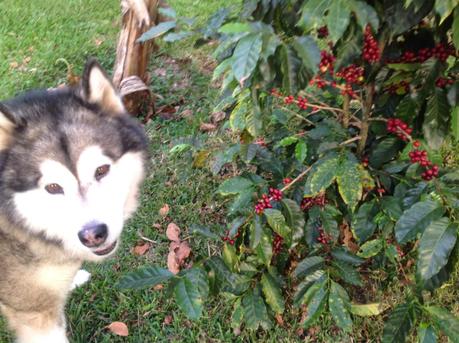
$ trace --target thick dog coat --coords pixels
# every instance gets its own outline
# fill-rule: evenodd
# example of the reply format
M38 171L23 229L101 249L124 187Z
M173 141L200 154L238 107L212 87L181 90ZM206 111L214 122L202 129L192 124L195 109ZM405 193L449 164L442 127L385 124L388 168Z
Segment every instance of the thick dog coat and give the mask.
M147 140L141 126L126 113L121 101L105 73L96 61L92 60L87 63L80 86L46 91L37 91L0 103L0 309L20 343L67 343L65 319L63 311L68 294L72 287L88 277L80 269L82 261L100 261L113 254L119 243L119 237L124 223L136 209L139 187L145 175Z

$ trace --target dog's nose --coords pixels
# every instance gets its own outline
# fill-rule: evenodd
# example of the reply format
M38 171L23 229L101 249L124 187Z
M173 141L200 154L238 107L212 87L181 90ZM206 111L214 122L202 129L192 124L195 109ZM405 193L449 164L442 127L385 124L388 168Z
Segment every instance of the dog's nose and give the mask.
M78 232L78 236L83 245L90 247L95 247L99 246L104 243L107 238L108 234L108 229L106 224L96 223L89 223L84 226L82 230Z

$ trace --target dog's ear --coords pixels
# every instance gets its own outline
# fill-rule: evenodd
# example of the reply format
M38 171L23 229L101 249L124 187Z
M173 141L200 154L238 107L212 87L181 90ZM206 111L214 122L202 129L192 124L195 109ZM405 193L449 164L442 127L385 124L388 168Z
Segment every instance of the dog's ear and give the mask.
M3 150L8 147L12 134L14 130L18 125L14 117L11 113L6 106L0 103L0 150Z
M92 104L96 104L107 113L115 115L125 113L125 109L122 101L106 73L95 59L89 59L86 64L82 79L82 89L85 100Z

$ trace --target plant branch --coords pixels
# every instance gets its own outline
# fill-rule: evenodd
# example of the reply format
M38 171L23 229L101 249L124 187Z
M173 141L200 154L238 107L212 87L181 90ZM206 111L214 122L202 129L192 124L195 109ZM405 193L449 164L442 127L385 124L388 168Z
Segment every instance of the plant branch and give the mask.
M301 173L293 180L288 184L281 189L281 192L285 192L286 191L290 188L296 183L299 181L311 170L312 166L309 167Z
M373 82L368 84L364 86L366 98L362 100L362 118L361 129L360 133L361 139L358 146L357 151L360 155L364 151L366 144L368 136L369 128L369 123L371 115L371 109L373 104L374 86Z

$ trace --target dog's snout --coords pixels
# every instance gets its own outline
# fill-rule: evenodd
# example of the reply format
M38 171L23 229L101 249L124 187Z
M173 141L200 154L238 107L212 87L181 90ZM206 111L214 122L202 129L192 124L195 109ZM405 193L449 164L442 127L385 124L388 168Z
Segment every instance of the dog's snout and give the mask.
M82 230L78 232L78 236L83 245L90 247L97 247L104 243L107 238L108 234L108 229L106 224L96 223L91 223L84 226Z

